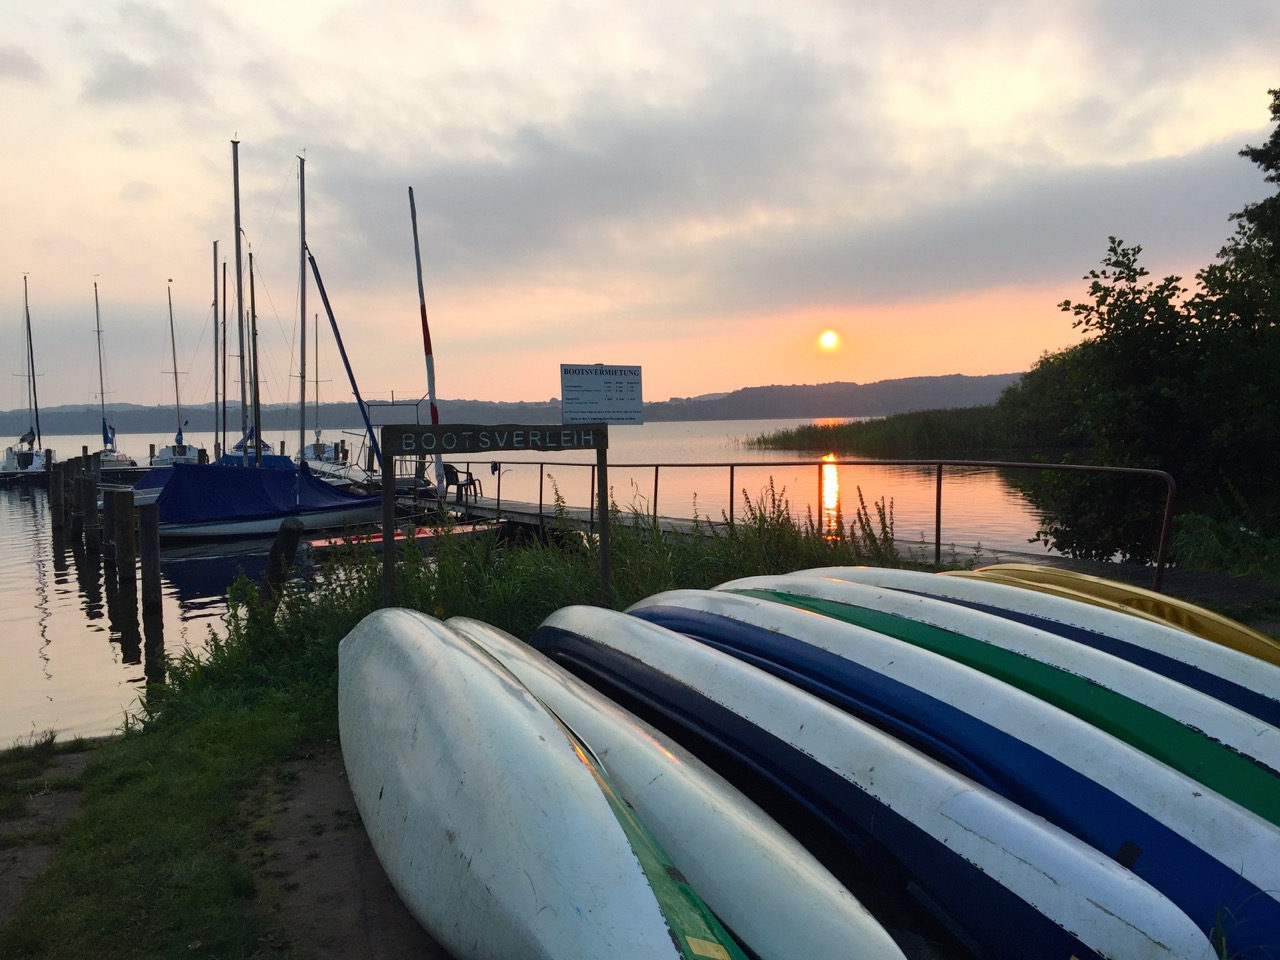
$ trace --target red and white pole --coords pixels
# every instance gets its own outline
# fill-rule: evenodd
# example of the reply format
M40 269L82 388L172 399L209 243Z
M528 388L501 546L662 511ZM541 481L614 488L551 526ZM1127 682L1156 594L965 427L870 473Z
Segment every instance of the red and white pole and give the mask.
M423 338L431 425L440 423L436 401L436 390L434 360L425 301L421 259L413 187L408 188L416 265L422 333ZM434 458L435 485L438 492L444 491L444 474L441 454L437 451Z

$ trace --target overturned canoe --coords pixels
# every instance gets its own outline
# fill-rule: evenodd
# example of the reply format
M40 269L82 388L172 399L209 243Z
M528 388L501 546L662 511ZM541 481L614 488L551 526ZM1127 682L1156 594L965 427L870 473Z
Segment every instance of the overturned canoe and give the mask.
M740 951L614 791L589 751L506 669L437 620L408 610L384 609L369 615L340 642L339 653L339 719L343 754L352 791L372 845L397 892L418 921L459 960L631 958L635 960L743 959Z

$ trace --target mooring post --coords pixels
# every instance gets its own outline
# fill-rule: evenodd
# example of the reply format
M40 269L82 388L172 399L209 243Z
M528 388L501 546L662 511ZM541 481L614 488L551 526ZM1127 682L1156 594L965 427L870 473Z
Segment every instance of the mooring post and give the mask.
M50 468L48 488L52 527L55 532L60 532L65 528L66 518L66 498L65 494L66 462L51 465L48 459L45 464Z
M290 517L283 520L278 530L270 551L265 572L259 586L259 596L270 605L274 605L277 601L279 590L293 567L304 526L302 520L296 517Z
M138 548L141 563L143 618L159 616L163 609L160 559L159 508L155 503L139 505L138 510Z
M159 507L154 503L138 505L137 510L138 547L141 558L142 590L142 616L144 636L143 652L144 674L149 684L164 683L165 677L162 589L160 559L159 522Z
M132 489L110 492L106 502L111 502L114 520L113 535L121 592L134 595L136 604L137 562L137 539L135 529L134 497Z
M101 539L105 558L111 560L115 558L114 542L115 534L115 505L113 495L114 491L102 491L101 521Z
M93 554L100 554L102 546L102 529L97 500L97 483L91 475L79 479L79 496L83 521L83 536L86 550Z

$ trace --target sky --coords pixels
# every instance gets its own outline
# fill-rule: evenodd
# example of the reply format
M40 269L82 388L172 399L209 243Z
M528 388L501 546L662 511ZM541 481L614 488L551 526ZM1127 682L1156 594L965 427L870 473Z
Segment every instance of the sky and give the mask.
M0 7L0 375L0 410L25 407L24 275L40 404L173 403L175 364L184 405L213 400L214 291L231 318L230 352L237 355L232 140L238 141L242 255L252 252L263 402L285 402L299 395L299 160L305 158L305 231L363 397L422 397L428 392L408 192L413 192L439 398L542 401L560 394L560 363L641 365L646 401L767 385L1019 372L1080 338L1058 303L1080 298L1112 235L1141 246L1151 274L1193 276L1234 232L1229 214L1270 194L1259 170L1237 152L1269 135L1268 88L1280 86L1280 5L1271 0L1078 0L763 0L715 3L482 0L46 1ZM351 395L313 280L308 279L309 366L307 395L338 402ZM97 377L100 322L105 385Z

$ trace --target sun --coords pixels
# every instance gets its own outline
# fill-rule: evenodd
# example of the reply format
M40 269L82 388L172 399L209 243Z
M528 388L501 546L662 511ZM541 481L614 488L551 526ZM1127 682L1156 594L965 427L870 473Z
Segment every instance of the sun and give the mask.
M819 336L818 341L821 348L829 351L835 349L839 343L839 337L835 330L826 330Z

